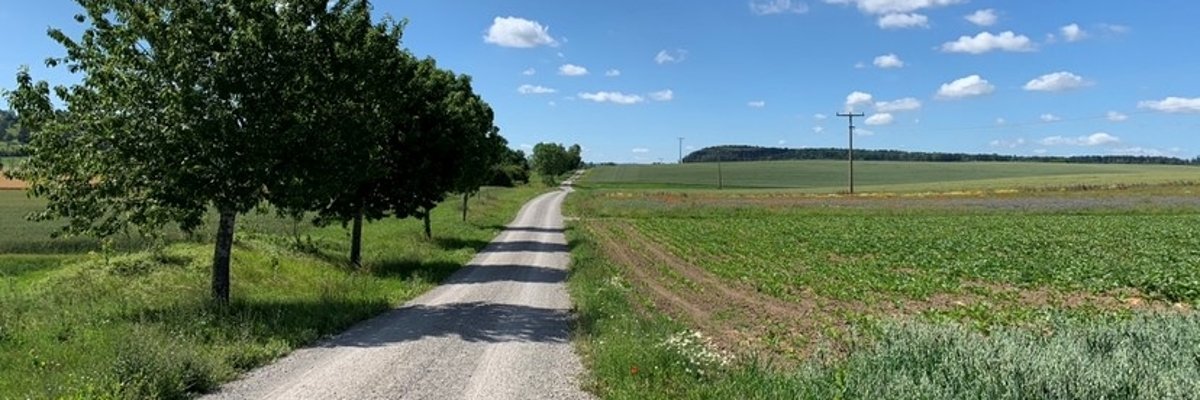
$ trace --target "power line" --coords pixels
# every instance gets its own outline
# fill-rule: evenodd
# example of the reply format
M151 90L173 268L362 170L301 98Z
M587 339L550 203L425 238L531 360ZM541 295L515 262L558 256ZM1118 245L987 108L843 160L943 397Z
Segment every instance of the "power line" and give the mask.
M866 115L863 113L856 113L851 112L847 113L837 113L836 115L840 117L844 117L848 118L849 128L849 145L848 150L849 172L849 193L854 194L854 188L853 140L855 127L853 122L855 117L862 117Z

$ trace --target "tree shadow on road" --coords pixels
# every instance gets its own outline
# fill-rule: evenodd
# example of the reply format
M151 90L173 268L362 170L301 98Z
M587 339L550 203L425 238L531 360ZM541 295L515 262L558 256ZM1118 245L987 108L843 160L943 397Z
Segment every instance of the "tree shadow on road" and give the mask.
M567 343L570 339L571 314L566 310L534 307L519 305L470 302L434 306L416 305L394 310L358 326L341 335L321 344L321 347L376 347L420 340L425 338L454 337L470 342L494 342Z

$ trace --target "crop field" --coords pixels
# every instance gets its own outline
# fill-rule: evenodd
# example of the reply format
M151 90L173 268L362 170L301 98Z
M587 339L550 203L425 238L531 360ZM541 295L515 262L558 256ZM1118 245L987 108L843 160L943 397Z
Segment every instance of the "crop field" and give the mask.
M802 398L1189 397L1200 389L1200 320L1194 311L1200 304L1200 187L1191 184L1143 185L1129 187L1018 191L994 187L948 193L881 194L866 196L818 195L787 191L726 191L603 187L579 192L568 203L568 214L580 218L574 238L578 242L572 290L580 307L584 354L594 370L592 386L612 398L714 397Z
M1200 180L1200 167L1191 166L1074 164L1013 162L966 162L962 163L940 162L855 162L856 191L894 191L898 192L1020 188L1046 186L1134 184L1150 184ZM788 188L802 191L832 193L846 190L848 173L846 161L781 161L724 163L720 164L720 180L725 188ZM716 188L718 184L718 165L714 163L690 163L688 164L603 166L590 171L585 184L594 187L641 188L660 188L664 187L701 189Z
M452 200L433 210L433 240L424 239L421 221L388 219L364 226L363 268L356 270L346 266L349 232L339 225L320 228L263 212L240 216L233 254L232 304L222 307L210 302L209 282L212 252L212 221L192 236L168 229L161 241L147 241L130 234L105 242L84 238L49 239L58 224L26 221L23 215L40 209L41 201L27 198L22 191L0 190L0 398L184 398L211 390L247 370L266 363L294 349L340 331L427 291L470 259L505 225L525 201L546 189L534 185L512 189L486 188L472 200L469 221L461 222L458 201Z

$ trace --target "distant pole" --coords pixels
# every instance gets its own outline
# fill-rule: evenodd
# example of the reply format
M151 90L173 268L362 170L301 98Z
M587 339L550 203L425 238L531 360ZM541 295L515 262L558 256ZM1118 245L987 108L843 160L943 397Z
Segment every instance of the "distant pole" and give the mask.
M718 190L722 190L723 188L722 163L722 159L721 155L722 153L722 149L718 148L716 150L717 155L718 177Z
M836 115L840 117L847 117L849 122L849 146L848 150L849 172L849 193L854 194L854 168L853 145L853 140L855 127L853 121L855 117L862 117L866 114L849 112L850 113L837 113Z
M678 137L679 145L679 164L682 164L682 146L684 138L685 137Z

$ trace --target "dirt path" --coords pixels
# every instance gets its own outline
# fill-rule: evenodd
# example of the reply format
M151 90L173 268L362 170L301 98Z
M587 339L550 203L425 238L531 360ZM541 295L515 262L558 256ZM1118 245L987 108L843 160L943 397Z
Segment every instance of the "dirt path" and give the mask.
M252 372L239 381L228 384L209 399L391 399L395 398L432 399L565 399L590 398L580 388L578 377L585 372L570 343L570 300L564 286L570 254L563 231L561 204L570 188L539 196L525 205L511 225L465 267L439 287L396 310L360 324L342 334L316 346L299 350L275 363Z

